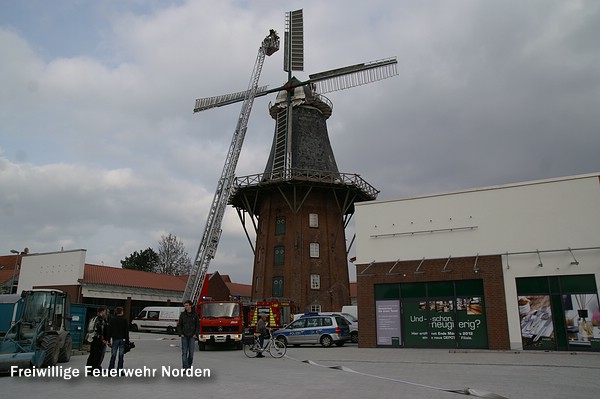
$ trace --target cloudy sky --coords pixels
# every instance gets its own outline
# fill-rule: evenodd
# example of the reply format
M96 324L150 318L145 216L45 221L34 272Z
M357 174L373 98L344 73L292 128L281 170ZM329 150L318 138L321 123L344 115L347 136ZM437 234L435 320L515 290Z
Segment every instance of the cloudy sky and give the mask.
M240 110L240 104L193 114L194 99L246 90L260 43L271 27L283 34L285 12L303 8L305 23L305 71L296 74L302 81L313 73L357 63L397 56L399 75L391 79L326 95L334 104L334 112L327 125L340 172L357 173L380 190L379 200L579 174L600 172L600 2L569 0L473 0L412 0L370 1L307 1L101 0L1 0L0 9L0 254L29 247L32 253L86 248L86 262L114 266L134 251L156 246L162 235L175 234L194 258ZM210 268L243 283L251 282L252 254L235 210L227 209L219 251ZM267 112L269 97L256 99L237 170L238 177L263 172L275 127ZM266 59L260 83L274 88L286 80L281 51Z

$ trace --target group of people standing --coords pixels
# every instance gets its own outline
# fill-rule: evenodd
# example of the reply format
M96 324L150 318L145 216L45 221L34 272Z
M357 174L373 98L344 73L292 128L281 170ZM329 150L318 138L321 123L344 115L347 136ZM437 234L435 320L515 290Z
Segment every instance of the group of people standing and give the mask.
M117 369L123 369L125 346L129 341L129 322L124 316L123 307L116 307L114 317L107 321L107 310L104 306L97 309L97 315L91 320L86 338L90 344L90 351L86 365L96 369L100 369L103 361L107 346L111 348L111 355L108 368L114 370L118 355ZM194 308L191 300L185 300L184 305L184 311L180 314L177 326L177 332L181 340L182 362L182 368L187 369L192 367L196 342L199 332L199 317ZM257 324L257 331L260 335L260 342L262 347L267 329L266 317L261 317ZM260 352L256 357L264 357Z
M97 314L89 323L86 339L90 344L90 350L86 365L96 369L101 369L107 346L111 348L111 355L108 368L114 370L116 362L118 370L123 369L124 362L125 346L129 341L129 322L124 316L123 308L118 306L115 310L115 316L107 320L107 310L104 306L97 309ZM193 361L195 345L199 330L199 319L197 314L193 308L191 300L187 300L184 304L184 311L180 314L177 326L177 331L181 339L182 361L182 367L185 369L191 368Z
M90 366L94 369L100 369L105 355L107 346L111 348L111 355L108 369L114 369L117 362L117 369L123 369L125 349L125 345L129 342L129 322L124 316L124 312L122 307L115 308L115 316L107 320L107 309L101 306L97 311L97 315L91 320L86 338L90 344L90 351L86 365Z

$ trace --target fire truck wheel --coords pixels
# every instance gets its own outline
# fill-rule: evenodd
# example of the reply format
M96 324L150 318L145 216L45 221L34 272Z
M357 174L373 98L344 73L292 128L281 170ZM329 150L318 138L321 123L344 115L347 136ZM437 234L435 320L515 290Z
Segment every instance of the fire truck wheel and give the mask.
M205 351L206 347L206 344L202 342L199 342L199 350L201 351Z
M333 342L332 338L328 335L323 335L320 340L321 345L324 347L331 347Z

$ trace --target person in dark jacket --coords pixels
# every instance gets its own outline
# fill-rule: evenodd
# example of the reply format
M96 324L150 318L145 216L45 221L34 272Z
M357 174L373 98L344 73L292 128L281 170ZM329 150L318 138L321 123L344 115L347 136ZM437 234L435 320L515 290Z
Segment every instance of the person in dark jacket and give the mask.
M106 349L106 333L105 329L106 325L106 308L100 307L97 311L97 316L94 317L90 323L90 327L87 336L88 342L91 342L90 347L90 352L86 364L94 369L101 369L104 352Z
M193 361L195 346L195 341L198 335L199 323L199 319L197 314L193 308L191 300L186 300L184 304L184 310L180 315L177 327L178 334L181 338L182 362L182 366L185 370L191 368Z
M258 335L259 339L260 348L264 350L264 340L268 333L268 325L267 318L268 316L263 314L259 319L256 325L256 331ZM261 358L265 356L260 352L255 356L259 358Z
M128 321L124 316L123 308L118 306L115 310L116 317L112 318L109 325L108 341L111 348L111 356L108 369L114 369L115 365L115 361L118 353L118 364L117 369L119 370L123 369L125 345L125 343L129 341L129 325Z

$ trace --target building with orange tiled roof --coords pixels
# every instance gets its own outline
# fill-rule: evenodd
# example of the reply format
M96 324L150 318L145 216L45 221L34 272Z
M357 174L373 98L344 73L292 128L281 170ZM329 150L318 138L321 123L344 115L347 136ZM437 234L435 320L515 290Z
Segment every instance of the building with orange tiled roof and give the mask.
M0 294L8 294L16 292L17 285L21 260L24 254L20 254L18 253L14 255L8 255L0 256Z
M35 288L55 288L69 293L73 302L99 306L105 306L111 309L117 306L124 306L126 315L133 316L147 306L175 306L180 305L188 276L175 276L85 263L86 249L45 253L32 253L25 257L20 256L21 263L20 276L18 273L18 292ZM208 275L206 282L207 295L215 299L227 299L231 296L239 297L243 301L249 299L250 285L232 283L229 276L215 272ZM0 257L0 265L9 264L19 255ZM1 279L6 274L12 277L13 267L6 273L0 274Z

